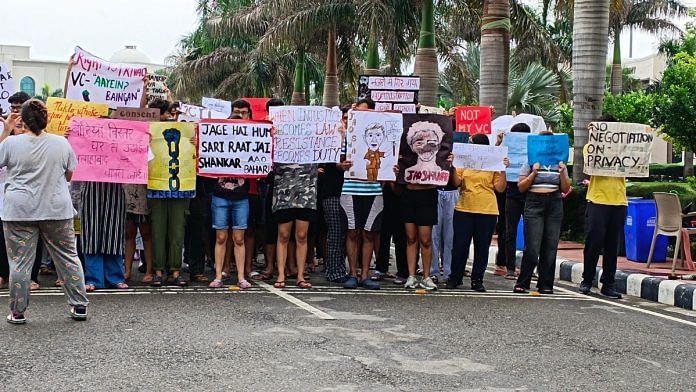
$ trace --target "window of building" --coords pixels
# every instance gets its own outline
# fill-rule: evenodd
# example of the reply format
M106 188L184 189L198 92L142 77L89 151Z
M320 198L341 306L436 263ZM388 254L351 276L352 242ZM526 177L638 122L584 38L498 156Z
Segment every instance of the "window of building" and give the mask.
M35 94L35 83L34 79L28 76L26 76L21 79L20 84L20 90L28 94L28 95L33 97Z

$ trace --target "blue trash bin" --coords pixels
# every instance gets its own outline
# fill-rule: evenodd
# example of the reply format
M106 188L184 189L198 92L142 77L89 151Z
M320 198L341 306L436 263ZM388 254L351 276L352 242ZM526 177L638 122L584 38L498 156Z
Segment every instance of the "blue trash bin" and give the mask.
M656 204L654 200L640 199L630 199L628 202L627 216L624 229L626 248L626 256L628 260L639 262L647 262L648 257L656 223ZM653 258L652 262L665 262L667 255L668 238L659 234L657 239Z
M516 245L516 249L519 251L524 251L525 247L524 234L524 222L523 218L521 218L518 224L517 232Z

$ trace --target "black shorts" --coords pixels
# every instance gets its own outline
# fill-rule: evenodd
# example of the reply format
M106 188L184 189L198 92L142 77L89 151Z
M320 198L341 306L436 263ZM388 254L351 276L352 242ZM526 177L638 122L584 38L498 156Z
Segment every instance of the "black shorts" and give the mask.
M412 223L418 226L433 226L438 224L438 194L437 189L433 188L434 189L416 190L406 189L401 196L400 201L400 205L401 217L404 223Z
M278 224L288 223L297 220L305 221L310 222L315 222L317 215L317 211L313 209L303 208L293 208L291 209L284 209L276 211L273 215L273 220Z

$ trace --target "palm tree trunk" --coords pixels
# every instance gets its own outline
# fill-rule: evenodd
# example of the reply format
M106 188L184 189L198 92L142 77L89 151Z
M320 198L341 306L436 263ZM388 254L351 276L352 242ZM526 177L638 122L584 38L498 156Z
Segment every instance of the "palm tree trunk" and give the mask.
M370 30L370 34L368 39L368 43L366 63L366 67L364 71L365 75L378 75L380 72L380 63L378 46L377 37L377 33L376 26L372 25Z
M419 103L428 106L437 106L438 100L437 92L439 85L439 80L437 56L437 52L435 46L434 19L434 7L433 0L426 0L423 4L421 25L419 43L416 54L414 74L420 77Z
M614 31L614 46L613 61L611 71L611 91L612 95L617 95L623 93L623 75L621 54L620 37L620 26L615 26Z
M684 173L683 171L684 178L695 175L694 174L694 153L691 151L685 151L683 160L684 164Z
M585 176L583 172L584 163L583 148L588 141L588 124L599 119L602 111L608 44L609 0L576 0L574 8L573 52L572 60L573 74L574 144L574 167L578 169L573 171L573 182L581 181Z
M305 63L305 53L304 48L299 48L297 51L297 56L295 72L295 76L294 87L292 96L291 101L291 105L306 105L305 90Z
M329 107L337 106L340 104L338 87L337 64L336 57L337 59L336 46L336 27L334 23L329 29L327 41L327 52L326 69L325 82L323 92L322 105Z
M496 109L494 117L506 114L508 101L510 45L510 19L509 2L505 0L484 0L483 18L481 30L480 59L480 81L479 100L481 106L492 106Z

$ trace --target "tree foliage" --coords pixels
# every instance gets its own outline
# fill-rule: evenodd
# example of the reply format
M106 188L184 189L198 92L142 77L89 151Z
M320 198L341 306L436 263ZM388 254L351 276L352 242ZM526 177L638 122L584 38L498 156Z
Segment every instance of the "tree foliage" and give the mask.
M689 151L696 151L696 102L696 58L687 53L678 53L664 73L662 83L655 99L655 123L662 127L662 132L679 146Z

